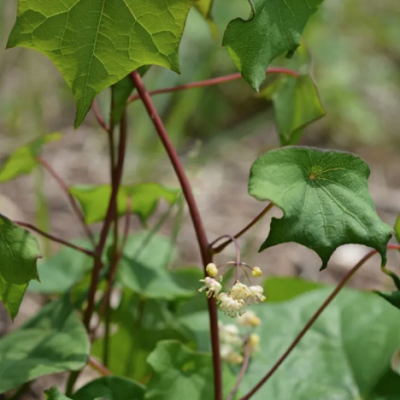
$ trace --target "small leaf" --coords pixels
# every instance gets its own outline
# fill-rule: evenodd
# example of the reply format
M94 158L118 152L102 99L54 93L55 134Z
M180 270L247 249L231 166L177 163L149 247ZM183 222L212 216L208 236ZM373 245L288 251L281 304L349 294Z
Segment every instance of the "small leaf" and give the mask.
M41 279L40 282L35 281L31 281L28 288L29 291L45 294L59 293L63 293L68 290L83 277L85 273L91 269L93 264L93 259L87 255L70 248L64 247L55 256L41 261L38 267ZM80 245L85 248L90 248L90 242L87 240L81 240L72 242L75 244Z
M290 56L300 44L302 32L308 20L316 11L323 0L259 0L255 1L249 0L252 11L252 18L246 21L240 18L230 21L224 35L223 45L227 47L234 61L241 72L243 77L257 91L265 78L265 70L274 59L285 52Z
M173 244L170 239L150 232L132 235L128 238L118 272L118 279L120 283L137 293L148 298L172 300L176 298L193 296L194 291L178 285L175 280L173 275L167 270L168 264L173 254Z
M317 88L309 75L304 75L296 77L284 75L280 77L260 93L260 97L267 99L272 100L274 105L275 117L277 122L281 146L292 145L297 143L301 136L304 128L311 123L321 118L326 114L320 100Z
M144 224L156 209L158 202L161 198L165 199L170 205L174 204L178 198L180 190L167 188L156 183L142 183L137 185L127 186L121 186L117 198L118 214L122 216L126 214L128 198L132 198L131 205L131 212L137 214ZM70 193L77 199L81 206L85 216L85 223L90 224L101 221L105 218L111 192L111 185L79 185L70 188Z
M193 0L160 0L156 1L130 0L107 0L99 1L53 0L47 3L40 0L20 0L18 6L18 18L9 38L8 47L27 47L38 51L48 56L60 71L73 92L77 103L77 115L74 127L79 127L89 110L94 99L102 90L116 83L141 66L155 64L179 72L178 50L188 13L193 3Z
M162 341L157 344L156 349L149 356L148 361L154 372L154 373L148 385L145 398L147 400L160 400L183 399L197 400L212 399L214 394L213 384L212 359L211 354L194 352L179 342L175 341ZM227 368L224 368L224 398L227 397L234 384L235 380Z
M217 36L216 35L216 30L217 28L215 23L211 15L211 11L213 4L214 0L198 0L194 3L197 11L201 14L208 24L210 28L213 37Z
M30 280L38 279L37 266L37 259L41 257L38 243L35 237L26 230L13 223L8 219L0 214L0 299L5 305L12 319L16 317L26 289Z
M326 268L329 259L337 247L346 244L363 244L374 248L381 254L383 266L386 262L386 246L392 234L392 229L379 218L370 195L367 182L370 172L368 165L354 154L335 151L323 151L318 149L298 147L288 147L271 151L256 160L251 169L249 183L249 194L259 200L270 200L284 211L283 219L272 218L270 234L259 250L287 242L296 242L312 249L319 255L322 261L322 268Z
M400 214L396 221L394 228L395 235L398 243L400 243Z
M33 141L27 145L18 149L11 155L9 157L0 169L0 182L4 182L9 181L21 175L28 174L39 164L36 158L45 144L59 140L62 135L58 133L53 133L41 137Z
M321 315L293 351L268 382L251 398L255 400L273 399L278 400L298 399L311 400L353 400L357 399L372 400L394 400L400 398L400 378L391 372L391 358L399 343L400 313L376 296L370 293L344 289ZM318 308L332 292L333 288L326 288L309 292L290 301L280 303L259 305L253 308L262 322L256 332L261 337L259 350L252 358L247 372L240 388L243 393L247 393L265 374L285 351ZM392 396L387 395L392 391Z
M19 329L0 339L0 393L10 390L24 383L45 375L81 369L86 364L90 349L89 340L85 329L74 310L65 297L57 301L52 302L41 309L38 314L29 320Z
M58 388L54 386L54 387L51 388L45 391L46 399L49 400L72 400L71 398L67 397L61 393L60 392ZM93 400L88 398L87 400Z
M109 376L107 377L102 377L91 382L81 388L72 396L72 400L89 400L97 398L104 398L108 400L144 400L145 387L139 383L129 379L115 376Z

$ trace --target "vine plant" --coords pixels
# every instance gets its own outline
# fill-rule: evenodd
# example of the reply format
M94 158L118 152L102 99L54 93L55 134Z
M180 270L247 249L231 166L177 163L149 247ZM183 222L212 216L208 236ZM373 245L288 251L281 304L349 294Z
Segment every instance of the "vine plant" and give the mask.
M142 78L153 64L179 72L178 49L190 9L194 6L212 26L212 0L34 0L19 0L17 19L9 38L8 47L22 46L45 53L59 69L75 96L77 107L75 129L80 126L91 108L109 140L110 184L69 186L41 155L42 146L62 138L60 134L45 135L14 152L0 168L0 182L6 182L41 166L53 177L62 190L87 239L70 242L22 221L13 221L0 214L0 297L12 318L16 317L26 289L46 294L53 299L21 327L0 340L0 391L18 399L35 379L48 374L69 372L64 392L55 386L45 391L48 400L83 399L136 400L207 399L357 399L392 400L400 398L400 379L389 363L399 343L400 318L397 311L374 294L344 291L334 304L319 318L354 274L377 252L381 257L382 271L392 278L398 291L378 294L399 308L400 279L385 267L387 249L400 250L398 245L388 244L393 230L378 217L368 189L369 166L355 154L296 146L305 126L325 114L310 72L309 54L301 40L302 30L323 0L249 0L252 14L248 20L236 19L228 24L223 41L240 73L148 92ZM210 241L188 177L152 99L154 95L217 85L244 78L257 92L268 74L275 78L259 92L259 98L273 101L281 146L260 156L251 167L248 188L254 199L269 202L254 220L236 234L222 232L220 237ZM241 258L240 239L275 206L283 210L283 218L272 218L270 231L259 251L287 242L297 242L317 252L324 269L336 248L347 243L362 244L373 249L344 276L333 292L295 279L293 292L309 292L295 299L273 304L275 298L263 289L284 284L285 280L268 280L261 286L252 281L262 276L262 268L247 265ZM180 190L153 183L122 184L129 130L126 108L133 100L142 102L180 183ZM200 252L204 274L201 278L198 269L168 270L182 216L184 199L189 210ZM171 207L153 228L130 234L131 213L137 215L145 227L160 199L165 199ZM35 236L30 231L66 247L52 258L39 261L40 278L36 267L41 253ZM94 98L108 87L112 94L108 122L101 114ZM78 378L87 364L102 376L76 390ZM233 243L236 253L235 259L216 266L213 258ZM160 226L178 209L170 239L158 233ZM282 53L292 57L295 68L269 66ZM100 232L93 231L92 224L101 222ZM325 299L315 311L315 304Z

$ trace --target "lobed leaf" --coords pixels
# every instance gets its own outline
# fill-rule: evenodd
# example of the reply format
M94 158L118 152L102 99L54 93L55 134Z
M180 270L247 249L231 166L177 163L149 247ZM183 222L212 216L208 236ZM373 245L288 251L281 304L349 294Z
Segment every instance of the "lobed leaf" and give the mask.
M53 133L41 137L20 148L10 155L0 169L0 182L4 182L9 181L21 175L28 174L39 164L36 157L39 155L41 149L45 144L59 140L63 136L59 133Z
M18 313L19 308L29 282L34 279L38 279L37 266L37 259L41 257L38 243L35 237L31 233L15 224L5 217L0 214L0 299L5 305L12 319L14 319Z
M8 47L27 47L38 51L50 58L62 74L73 92L77 104L76 129L82 123L95 97L104 89L118 82L131 72L145 65L157 64L179 73L178 49L188 13L193 3L193 0L161 0L153 1L133 0L54 0L47 2L40 0L19 0L18 5L18 15L16 23L9 37Z
M38 314L29 320L17 330L0 339L0 394L41 376L84 368L88 358L90 349L89 340L85 329L74 309L69 303L65 296L59 300L48 304L40 310Z
M287 147L268 152L256 160L251 169L249 181L249 194L259 200L270 200L284 211L284 217L280 219L272 218L270 234L261 246L260 251L272 246L287 242L296 242L312 249L319 255L322 261L322 269L326 267L329 259L337 247L346 244L363 244L374 248L381 254L383 266L386 262L386 246L392 234L392 228L383 222L377 214L369 191L367 182L370 172L368 165L354 154L301 147Z
M243 77L257 91L265 78L265 70L274 59L285 52L291 56L300 44L302 32L309 19L316 11L323 0L249 0L252 11L252 17L247 21L240 18L230 21L224 34L223 45L227 47L232 58L241 72Z
M129 186L121 186L117 198L118 215L126 215L128 200L131 197L131 212L137 214L144 224L156 209L159 200L164 199L171 205L175 203L179 196L180 190L167 188L157 183L143 183ZM86 223L91 224L101 221L105 218L111 193L111 185L78 185L70 188L70 193L77 199L81 206L84 213Z

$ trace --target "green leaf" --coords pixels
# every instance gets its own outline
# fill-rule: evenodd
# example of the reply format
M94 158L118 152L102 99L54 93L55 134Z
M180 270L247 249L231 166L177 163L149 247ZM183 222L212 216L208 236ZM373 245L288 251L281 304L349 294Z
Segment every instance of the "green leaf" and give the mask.
M264 292L266 293L267 299L269 303L273 302L277 302L286 301L294 298L304 293L318 289L322 288L324 285L320 283L309 281L294 277L272 277L265 280L264 285Z
M118 281L122 284L135 292L147 298L172 300L176 298L187 297L191 297L196 292L178 284L171 273L167 268L174 250L172 241L168 238L155 234L151 233L141 233L133 235L128 238L118 272Z
M0 394L24 383L45 375L81 369L86 364L89 354L90 346L86 331L74 310L65 297L43 307L38 314L29 320L19 329L0 339Z
M296 144L301 136L305 127L311 123L323 117L326 113L322 105L317 88L312 79L309 75L302 75L297 77L282 75L264 90L261 92L260 97L273 101L274 106L275 116L277 122L281 146Z
M258 400L270 399L279 400L292 399L294 392L296 400L353 400L357 399L372 400L394 400L400 398L400 377L395 377L390 368L391 358L400 341L400 313L373 294L344 289L319 318L285 361L271 378L251 399ZM334 289L328 288L310 292L287 302L282 303L259 305L253 308L263 323L256 331L261 336L260 349L253 357L241 386L242 393L246 393L261 379L288 347L316 310ZM392 390L382 384L391 382L392 388L397 388L394 397L386 395Z
M72 400L71 398L67 397L61 393L60 392L57 387L53 387L45 391L46 399L49 400ZM89 400L88 398L87 400ZM90 400L92 400L91 398Z
M133 91L134 87L132 80L129 75L128 75L113 86L113 108L111 116L113 123L116 124L120 121L128 99ZM151 67L149 64L138 69L139 74L143 77Z
M284 217L280 219L272 218L270 234L261 247L260 251L272 246L287 242L296 242L312 249L319 255L322 261L322 269L326 267L329 259L337 247L346 244L363 244L374 248L381 254L383 266L386 262L386 245L392 234L392 229L381 220L377 214L369 192L367 182L370 172L368 165L354 154L301 147L287 147L268 152L256 160L251 169L249 183L249 194L259 200L270 200L284 211Z
M59 293L63 293L67 291L85 275L92 267L93 263L93 259L82 253L70 248L64 247L56 255L48 259L45 258L39 265L38 268L41 278L40 282L35 281L31 281L28 288L29 291L45 294ZM87 240L72 241L73 243L81 246L90 249L90 242Z
M316 11L323 0L249 0L253 15L248 21L238 18L229 23L224 35L223 45L227 47L232 58L241 72L243 77L257 91L265 78L265 70L274 59L286 51L290 57L300 44L302 32L308 20Z
M212 360L211 354L203 353L196 353L180 343L176 341L163 341L158 343L156 349L149 356L148 361L154 372L154 373L148 385L145 398L147 400L160 400L181 399L200 400L213 398L213 383ZM224 398L226 398L233 387L235 379L230 373L228 369L224 367Z
M193 3L193 0L162 0L147 2L140 0L54 0L50 2L39 0L20 0L18 6L18 18L9 38L8 47L20 46L37 50L49 57L60 71L73 92L77 103L77 115L74 127L79 127L89 110L94 99L102 90L116 83L141 66L156 64L179 72L178 50L188 13Z
M208 24L210 28L213 37L215 38L216 36L216 28L217 30L216 24L215 24L211 15L211 11L213 4L214 0L198 0L194 3L197 11L201 14Z
M53 133L41 137L20 148L10 155L0 169L0 182L4 182L9 181L21 175L28 174L39 164L36 158L45 144L59 140L63 136L59 133Z
M26 289L30 280L38 279L37 266L37 260L41 257L38 243L35 237L26 230L15 224L5 217L0 214L0 299L5 305L12 319L16 317Z
M89 400L102 397L108 400L143 400L145 391L145 387L139 383L125 378L114 376L109 376L107 377L103 377L92 381L80 389L72 396L72 400Z
M395 235L398 243L400 243L400 214L396 221L394 228Z
M137 214L144 224L156 209L158 202L161 198L166 200L170 205L174 204L178 198L180 190L168 188L156 183L142 183L129 186L121 186L117 198L118 214L122 216L126 214L128 199L132 197L131 206L131 212ZM91 224L101 221L105 218L111 192L111 185L79 185L70 188L70 193L77 199L81 206L84 213L86 223Z

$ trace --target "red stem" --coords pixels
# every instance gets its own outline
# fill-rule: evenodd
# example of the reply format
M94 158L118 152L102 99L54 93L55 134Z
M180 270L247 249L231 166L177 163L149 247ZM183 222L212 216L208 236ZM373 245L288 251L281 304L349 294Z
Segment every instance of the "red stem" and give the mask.
M12 221L16 224L20 226L36 232L41 235L53 241L64 245L68 247L83 253L89 256L94 257L95 257L95 253L92 251L79 246L73 244L60 238L54 236L45 232L34 226L32 224L26 223L19 221Z
M269 203L258 216L257 216L244 228L232 237L237 239L243 235L245 233L251 228L267 214L274 205L273 203ZM217 254L221 252L232 242L232 238L230 235L230 239L226 241L217 247L212 249L213 253L213 254ZM210 243L210 246L212 246L224 236L222 236Z
M167 88L150 91L147 93L151 96L161 94L169 93L201 87L205 87L217 85L226 83L237 80L242 79L241 73L236 73L224 76L205 80L202 81L189 83ZM300 74L292 70L285 68L269 68L266 70L266 74L284 74L296 77L300 77ZM140 94L134 94L128 99L128 103L130 103L139 99L140 99Z
M90 356L89 359L88 364L94 369L104 376L109 376L113 375L111 371L107 369L107 368L94 358L95 357Z
M63 191L67 197L72 208L74 212L77 216L82 226L82 227L90 241L95 247L95 243L93 235L88 226L86 225L84 216L75 199L71 194L68 186L53 168L43 159L39 156L35 157L39 163L49 172L58 183L60 187Z
M232 400L238 389L244 377L248 367L250 355L250 347L248 343L246 343L245 348L245 356L244 361L242 365L241 370L239 374L235 385L231 392L227 398L227 400Z
M201 217L188 180L182 165L161 119L153 103L149 93L147 91L138 72L134 70L131 74L132 80L157 132L159 137L165 148L179 181L187 203L196 234L201 254L205 274L206 276L206 267L212 260L212 256L208 241ZM208 306L210 322L212 352L213 356L214 384L215 396L215 400L222 400L222 378L221 361L219 343L218 320L216 300L213 297L208 300Z
M92 109L96 118L96 119L103 129L107 131L107 133L110 129L110 128L105 122L102 116L98 107L97 100L95 99L92 104Z
M95 294L99 280L102 263L102 256L106 242L107 237L112 223L114 219L115 206L119 189L121 183L124 164L127 138L127 125L126 112L124 112L120 122L120 138L119 143L117 163L115 171L115 179L112 183L112 189L107 212L103 226L100 235L100 239L96 249L96 256L92 274L92 278L88 296L88 304L85 312L83 322L89 333L90 325L90 321L94 311L95 305Z
M269 379L290 354L313 324L351 278L363 265L368 260L378 252L376 250L372 250L365 256L347 273L334 290L325 301L318 309L287 349L265 376L261 379L259 383L244 396L239 400L247 400L259 390ZM388 245L386 249L391 249L400 250L400 245Z

